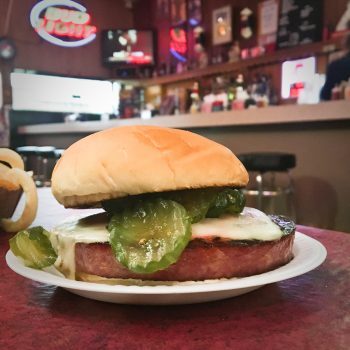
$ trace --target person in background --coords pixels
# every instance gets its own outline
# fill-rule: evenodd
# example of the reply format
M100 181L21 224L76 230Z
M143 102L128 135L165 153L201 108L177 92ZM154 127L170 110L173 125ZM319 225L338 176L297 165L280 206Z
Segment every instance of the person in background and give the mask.
M332 89L343 81L348 81L350 77L350 33L346 38L344 42L344 47L346 52L343 57L335 60L328 65L326 75L326 80L324 85L321 91L320 96L321 100L330 100L332 96Z

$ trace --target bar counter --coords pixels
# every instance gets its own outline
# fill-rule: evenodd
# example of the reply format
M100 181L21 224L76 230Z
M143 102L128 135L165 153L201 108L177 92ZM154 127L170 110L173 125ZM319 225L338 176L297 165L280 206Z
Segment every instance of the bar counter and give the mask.
M8 249L8 240L11 235L0 231L0 249L1 253L0 270L2 277L0 281L0 349L17 349L159 349L163 348L170 349L299 349L337 350L348 349L350 344L350 306L348 297L350 288L350 261L348 255L350 248L350 235L344 233L302 226L298 226L298 230L318 240L327 248L328 254L326 261L316 269L303 275L281 282L271 284L246 294L229 299L201 304L170 306L136 306L105 303L80 297L60 288L35 282L17 275L7 267L4 257ZM48 189L40 189L39 194L39 211L35 223L49 227L76 211L64 209L56 203Z
M78 122L45 124L22 126L18 127L18 133L22 135L59 134L87 134L113 127L131 125L156 125L160 126L186 129L211 128L237 126L246 126L299 123L322 122L342 120L350 120L350 101L342 101L325 102L313 105L285 105L246 110L191 114L185 114L173 116L164 116L147 119L134 118L105 121Z

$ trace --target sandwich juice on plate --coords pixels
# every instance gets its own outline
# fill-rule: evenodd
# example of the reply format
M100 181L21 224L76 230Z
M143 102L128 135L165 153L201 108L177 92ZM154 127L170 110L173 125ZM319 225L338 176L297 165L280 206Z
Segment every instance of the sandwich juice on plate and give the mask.
M67 278L85 281L121 279L156 281L200 281L214 279L251 276L272 270L289 262L293 257L294 223L284 217L266 215L256 209L244 207L245 201L242 190L248 183L248 173L236 156L227 148L201 136L187 131L150 126L132 126L108 129L81 139L66 150L54 169L52 177L52 192L56 199L67 208L80 208L101 207L106 211L85 218L58 223L56 228L50 232L40 227L20 232L9 241L12 252L28 266L39 269L53 265Z

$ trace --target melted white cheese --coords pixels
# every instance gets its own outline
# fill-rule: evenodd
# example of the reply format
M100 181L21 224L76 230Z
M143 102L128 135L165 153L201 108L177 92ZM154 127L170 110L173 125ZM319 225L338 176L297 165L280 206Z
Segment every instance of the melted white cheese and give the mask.
M271 220L266 214L256 209L245 207L242 213L235 215L225 215L219 218L208 218L204 219L198 223L192 225L192 238L208 237L212 237L216 236L233 240L257 240L270 241L278 239L282 236L282 232L278 226L274 223Z
M192 225L192 239L199 238L220 237L235 240L260 240L269 241L278 239L282 236L282 232L278 226L272 222L268 216L256 209L246 207L241 214L233 215L226 215L219 218L207 218L197 223ZM59 257L56 261L55 266L68 278L75 279L75 244L79 242L84 243L109 242L109 234L106 228L108 221L106 213L101 213L83 218L78 218L69 220L56 227L51 233L50 239L53 246Z
M106 213L101 213L82 218L80 217L69 219L53 229L50 235L50 241L58 256L54 266L68 278L75 279L75 244L79 242L82 243L87 243L108 242L108 232L106 228L108 221Z
M59 234L61 238L73 238L76 242L89 243L104 242L108 242L109 238L107 228L108 222L108 218L105 212L85 217L78 217L69 219L53 229L53 234L55 235Z

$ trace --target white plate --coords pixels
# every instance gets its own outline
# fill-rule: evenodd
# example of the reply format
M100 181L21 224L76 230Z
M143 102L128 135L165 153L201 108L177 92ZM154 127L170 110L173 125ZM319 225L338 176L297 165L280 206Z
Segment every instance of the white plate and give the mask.
M293 251L295 256L293 260L286 265L272 271L258 275L242 278L224 279L212 281L179 283L172 285L140 286L110 285L76 281L67 279L48 272L25 267L21 261L15 257L11 251L8 251L6 255L6 261L9 267L17 273L32 280L61 287L75 294L92 299L109 302L127 304L152 304L156 305L165 304L184 304L204 302L223 299L240 295L252 291L265 285L301 275L317 267L325 260L327 253L325 247L316 240L301 233L297 232L295 237L295 241Z

